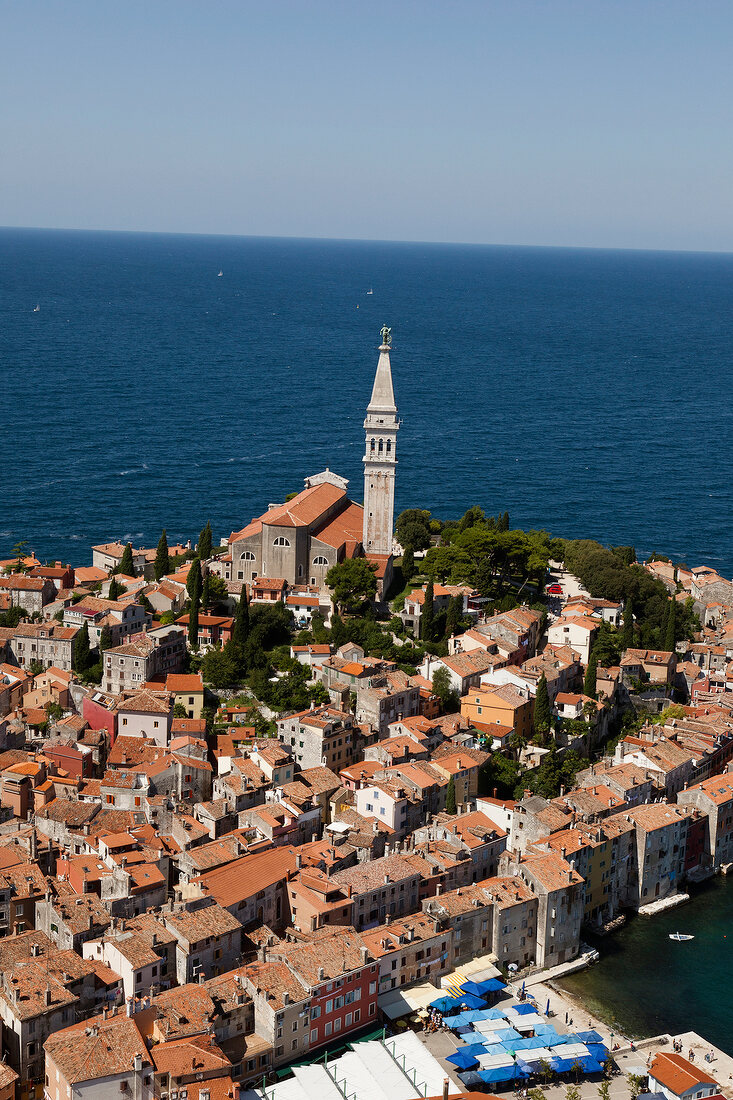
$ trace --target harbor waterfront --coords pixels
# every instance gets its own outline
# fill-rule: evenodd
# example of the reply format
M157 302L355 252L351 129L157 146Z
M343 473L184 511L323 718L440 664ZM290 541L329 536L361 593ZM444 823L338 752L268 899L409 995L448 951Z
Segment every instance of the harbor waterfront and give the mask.
M616 933L589 941L601 952L599 962L585 970L558 980L556 984L625 1037L642 1038L666 1032L674 1034L688 1031L691 1027L720 1049L733 1054L733 1036L730 1023L733 1010L733 883L730 877L721 876L691 891L690 903L649 918L635 917ZM695 937L691 941L680 943L668 939L677 930Z

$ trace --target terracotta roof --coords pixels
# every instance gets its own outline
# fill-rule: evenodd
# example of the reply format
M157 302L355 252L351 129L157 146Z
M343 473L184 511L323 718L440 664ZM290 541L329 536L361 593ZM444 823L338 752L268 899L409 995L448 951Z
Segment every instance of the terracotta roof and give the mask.
M121 1074L130 1074L134 1057L139 1054L145 1066L151 1066L151 1060L144 1040L134 1019L123 1014L104 1020L99 1017L53 1033L46 1041L45 1050L68 1084L72 1085Z
M663 1052L659 1052L655 1055L648 1074L677 1096L699 1085L717 1085L714 1079L681 1055Z

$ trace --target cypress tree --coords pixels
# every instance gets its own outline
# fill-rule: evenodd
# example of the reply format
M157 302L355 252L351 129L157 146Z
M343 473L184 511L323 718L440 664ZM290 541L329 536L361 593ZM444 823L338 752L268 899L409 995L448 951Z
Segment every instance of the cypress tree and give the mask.
M451 599L448 606L446 621L445 637L448 639L455 634L462 616L463 606L463 600L461 596L456 596Z
M110 600L116 601L124 591L123 587L113 575L110 585L107 598Z
M200 597L198 591L195 597L191 602L189 610L188 637L189 646L193 649L198 648L199 605Z
M210 523L208 520L206 525L200 533L197 549L197 555L202 561L207 560L212 557L212 533Z
M408 546L404 551L402 561L402 575L404 583L408 583L415 574L416 568L414 558L414 552L411 546Z
M204 568L203 575L201 598L201 605L204 611L208 609L211 601L210 596L210 586L209 573L208 569Z
M135 575L133 560L131 543L128 543L125 548L117 571L122 574L127 576L134 577Z
M597 669L598 660L595 651L591 651L585 674L584 685L584 694L592 698L596 699L596 691Z
M457 809L455 786L455 781L453 776L451 776L448 783L446 797L446 803L445 812L449 814L455 814Z
M507 510L500 515L497 525L497 530L502 531L508 531L510 526L509 514Z
M676 648L676 602L673 598L670 602L670 606L667 620L664 644L664 649L669 652L674 652Z
M85 672L91 663L90 654L90 646L88 628L86 621L76 636L73 651L73 665L74 671L81 673Z
M551 718L551 710L546 678L543 672L538 682L535 701L534 712L534 726L535 732L544 735L550 732Z
M200 601L202 586L202 580L200 559L197 556L192 562L187 576L186 585L187 592L192 602L195 600Z
M421 620L421 636L422 640L429 641L433 640L434 622L434 585L432 575L428 580L425 591Z
M110 627L105 624L100 633L99 645L100 657L104 652L104 651L112 647L113 643L112 633Z
M233 639L237 647L241 649L246 642L249 631L249 604L246 584L243 584L239 601L236 608L233 632Z
M154 575L157 582L170 571L170 561L166 531L164 528L158 542L154 564Z

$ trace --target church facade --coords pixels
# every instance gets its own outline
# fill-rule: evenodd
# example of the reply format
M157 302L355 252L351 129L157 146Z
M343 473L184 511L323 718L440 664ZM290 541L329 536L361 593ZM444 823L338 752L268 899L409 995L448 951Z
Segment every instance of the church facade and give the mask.
M250 584L260 577L281 578L289 584L325 588L325 576L332 566L346 559L364 555L376 565L381 590L391 569L397 431L399 426L393 392L389 354L391 343L390 331L384 327L376 375L365 422L366 446L364 461L364 507L350 500L347 494L348 481L329 470L305 479L304 490L285 503L271 506L240 531L229 536L229 552L222 562L225 580Z

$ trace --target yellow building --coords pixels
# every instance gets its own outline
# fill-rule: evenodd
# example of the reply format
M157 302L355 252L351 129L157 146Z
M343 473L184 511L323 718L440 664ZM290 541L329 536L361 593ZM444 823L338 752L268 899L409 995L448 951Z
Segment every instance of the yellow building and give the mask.
M534 702L531 697L522 695L518 689L509 684L492 687L472 689L461 699L461 715L473 725L480 729L495 725L510 727L522 738L531 738L532 732Z
M195 674L168 674L166 681L166 689L174 696L174 705L182 705L189 719L200 719L202 715L204 702L204 689L201 673Z

